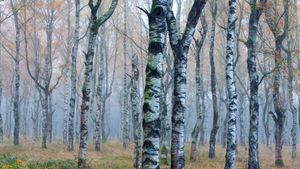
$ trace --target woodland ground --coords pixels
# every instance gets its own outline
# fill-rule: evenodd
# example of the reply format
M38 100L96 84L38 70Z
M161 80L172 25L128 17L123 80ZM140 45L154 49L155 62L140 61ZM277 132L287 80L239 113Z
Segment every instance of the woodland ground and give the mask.
M75 167L76 163L77 150L71 153L67 151L64 145L56 143L48 145L48 149L40 149L40 143L35 143L27 141L23 141L21 145L17 146L13 146L11 141L6 141L4 144L0 145L0 169L33 169L37 168L58 169L72 169ZM121 143L112 141L111 141L104 144L101 153L95 152L92 147L89 147L88 160L89 167L93 169L132 169L133 153L133 145L130 145L128 149L124 150ZM191 162L188 157L189 153L189 145L187 145L186 160L186 169L221 169L224 167L225 151L221 146L217 146L215 159L208 159L208 146L200 146L199 149L198 158L196 162ZM275 169L274 162L274 147L271 149L263 145L260 145L260 155L261 169ZM300 169L300 151L298 151L298 156L296 159L292 159L290 155L290 147L285 145L283 152L285 167L282 169ZM237 169L245 169L247 165L247 149L244 147L239 147L237 161ZM164 165L160 168L164 169L169 168L169 166ZM17 167L18 164L25 167Z

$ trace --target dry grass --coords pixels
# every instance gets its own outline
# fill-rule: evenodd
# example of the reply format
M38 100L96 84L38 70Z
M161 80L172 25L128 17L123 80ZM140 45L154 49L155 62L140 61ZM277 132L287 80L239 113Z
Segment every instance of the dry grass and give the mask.
M36 143L27 141L18 146L12 146L10 141L10 144L6 143L4 145L0 145L0 156L8 154L15 155L19 158L25 161L38 160L42 162L50 159L53 160L66 160L71 159L75 160L77 155L77 149L73 152L67 152L65 146L58 143L47 146L49 148L45 150L40 148L40 143ZM111 141L104 144L103 148L101 153L95 152L92 147L89 147L88 158L88 163L91 168L102 169L128 169L132 168L133 155L133 145L130 145L127 150L122 149L122 144L118 142ZM219 146L217 146L215 159L208 159L208 148L204 147L199 147L199 152L198 157L196 162L191 162L188 157L189 153L189 146L187 146L186 159L186 169L220 169L224 168L224 163L225 149ZM266 146L260 145L260 155L261 169L275 169L274 162L274 150L264 147ZM284 147L283 152L285 167L281 169L300 169L300 151L298 156L295 160L290 157L290 147ZM240 146L238 153L237 162L237 169L245 169L247 165L247 157L248 153L246 149ZM169 168L169 166L163 166L160 168Z

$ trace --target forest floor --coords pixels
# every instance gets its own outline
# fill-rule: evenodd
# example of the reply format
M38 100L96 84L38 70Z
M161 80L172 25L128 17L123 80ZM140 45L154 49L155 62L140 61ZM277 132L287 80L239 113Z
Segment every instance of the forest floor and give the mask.
M57 143L49 145L47 149L40 149L40 143L36 143L27 141L22 142L22 144L18 146L13 146L11 140L9 143L7 140L5 144L0 145L0 169L12 168L25 169L37 169L41 168L54 169L73 169L76 165L77 150L69 153L64 145ZM129 145L128 149L124 150L121 143L110 141L103 145L101 153L95 152L92 147L89 147L88 160L89 168L96 169L132 169L133 153L133 145ZM198 158L195 162L191 162L188 157L189 153L189 145L187 145L186 160L186 169L224 169L225 151L221 146L217 146L216 151L216 159L208 159L208 150L207 146L200 146L199 149ZM260 155L261 169L275 169L274 162L274 148L270 149L263 145L260 145ZM298 156L295 160L291 158L290 151L291 147L286 146L283 150L283 154L285 166L283 169L300 169L300 151L298 152ZM247 169L247 159L248 153L246 147L239 147L237 158L237 169ZM170 166L162 165L161 169L166 169ZM19 165L24 167L16 167Z

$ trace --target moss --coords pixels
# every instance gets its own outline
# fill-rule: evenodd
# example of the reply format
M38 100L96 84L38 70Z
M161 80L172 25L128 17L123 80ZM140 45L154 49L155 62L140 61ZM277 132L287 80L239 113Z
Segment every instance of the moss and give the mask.
M195 137L199 129L197 129L199 128L195 126L193 129L192 134L192 138Z
M284 165L283 160L275 160L275 166L278 167L283 167Z
M161 164L165 165L169 165L168 150L166 146L162 146L161 149Z

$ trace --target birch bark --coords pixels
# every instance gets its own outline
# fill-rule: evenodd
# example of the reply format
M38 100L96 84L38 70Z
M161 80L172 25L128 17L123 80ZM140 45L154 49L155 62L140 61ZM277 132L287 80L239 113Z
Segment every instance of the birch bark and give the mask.
M149 169L156 169L160 168L159 152L160 146L160 130L161 126L160 115L160 100L162 88L161 84L161 80L163 76L162 64L163 60L166 42L166 20L168 0L153 0L151 11L148 15L149 25L149 40L148 55L148 59L146 67L146 80L144 93L143 116L143 133L144 139L143 141L142 168Z
M68 151L73 151L74 149L74 119L76 102L77 98L76 97L77 93L76 88L77 90L77 57L79 41L79 35L80 23L79 25L80 19L80 0L75 0L75 19L75 27L73 41L73 45L71 53L71 91L69 105L70 105L68 118Z
M200 20L202 25L201 35L201 39L197 40L196 43L196 71L195 69L196 75L196 106L197 116L197 120L192 133L192 139L191 148L190 159L193 161L197 160L196 159L197 143L200 131L200 129L204 126L200 125L203 124L204 117L204 113L202 107L202 103L203 105L201 98L203 92L204 92L202 88L203 82L201 75L201 64L202 66L201 59L201 53L204 42L208 31L208 27L207 22L205 16L205 11L203 10L200 16Z
M236 4L237 6L236 0L229 0L229 7L227 35L227 39L226 62L226 83L228 95L229 102L228 109L227 121L228 125L227 130L228 130L227 135L227 139L226 156L225 154L226 160L225 169L235 169L236 157L236 145L237 139L236 128L237 106L237 96L234 75L234 56L235 40L235 23L237 19Z
M185 29L184 34L180 40L178 33L176 20L174 16L173 11L169 7L167 15L167 23L170 41L174 57L174 80L173 103L172 121L171 152L171 168L184 168L185 164L184 155L184 124L185 122L184 115L186 107L186 82L187 60L187 56L189 49L189 47L194 35L196 26L203 8L206 4L206 0L195 0L191 9L188 15L187 23Z
M247 45L248 51L247 64L248 72L250 83L250 100L249 107L250 115L249 138L249 146L248 165L248 169L260 169L259 158L258 130L259 126L259 104L258 99L259 81L259 77L257 71L256 64L257 60L256 55L256 46L257 40L258 24L262 11L262 7L257 6L257 0L250 0L250 5L251 11L249 21L249 25ZM265 1L264 0L260 0L261 5L264 5Z
M86 169L87 167L86 159L88 135L88 128L87 126L88 114L90 107L91 79L92 81L93 67L93 59L95 52L95 47L96 39L98 32L100 26L108 20L113 13L117 5L118 0L113 0L109 9L107 12L100 16L97 16L97 12L101 4L101 0L97 0L95 4L93 0L89 0L88 4L91 11L89 30L88 42L87 51L85 54L85 67L84 80L82 88L82 101L80 115L80 141L78 159L78 169Z
M132 114L133 134L135 147L134 148L134 168L137 169L141 169L142 167L142 143L141 145L142 137L142 130L141 115L139 107L140 99L138 92L139 86L138 88L139 78L138 59L137 55L133 55L132 60L132 70L131 89L131 94Z
M215 70L214 51L215 31L216 22L217 10L217 4L216 0L213 0L211 6L212 22L210 40L210 47L209 54L210 58L211 76L211 90L213 102L213 125L210 136L209 147L209 158L215 158L215 151L216 137L219 126L218 125L218 101L216 88L217 84L216 74Z
M17 4L11 0L10 1L10 3L13 13L15 28L15 55L13 59L15 64L14 71L15 75L14 88L13 94L14 94L13 110L14 114L14 135L13 139L14 145L18 145L19 143L20 123L20 100L19 96L20 92L20 48L20 34L19 15L17 8Z

